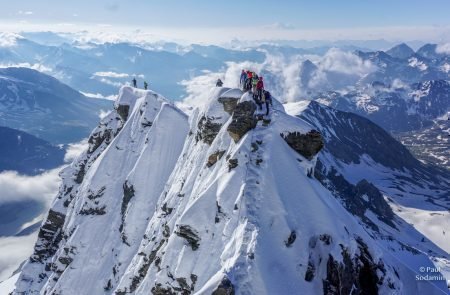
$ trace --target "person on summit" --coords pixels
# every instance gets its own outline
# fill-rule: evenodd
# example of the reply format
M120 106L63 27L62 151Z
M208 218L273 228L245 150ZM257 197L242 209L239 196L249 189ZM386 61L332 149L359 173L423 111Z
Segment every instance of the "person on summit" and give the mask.
M257 97L260 100L262 100L263 96L264 85L263 81L263 77L261 75L258 80L256 85Z
M252 87L252 91L254 99L257 98L257 84L259 80L258 76L255 72L254 74L253 72L251 82Z
M266 106L266 116L270 115L269 114L269 103L272 107L273 106L272 99L272 97L269 91L263 90L263 94L262 101L264 101Z
M219 78L216 83L216 87L222 87L223 85L223 83L221 79Z
M147 90L148 88L148 84L145 80L144 82L144 89Z
M247 74L244 69L243 69L240 76L240 85L242 89L245 89L245 86L247 78Z
M132 80L133 87L136 88L137 88L137 82L135 76Z
M247 77L245 87L245 91L247 91L251 89L251 83L253 75L254 74L250 71L247 71Z

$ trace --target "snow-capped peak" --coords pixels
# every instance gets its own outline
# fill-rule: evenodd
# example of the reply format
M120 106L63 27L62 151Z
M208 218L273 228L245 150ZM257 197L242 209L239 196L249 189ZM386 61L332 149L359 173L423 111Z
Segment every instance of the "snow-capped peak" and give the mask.
M125 87L121 89L114 111L102 120L89 139L89 150L62 173L63 184L41 229L34 253L24 266L14 293L110 294L289 294L331 293L335 290L388 293L413 293L418 290L439 295L439 290L433 285L418 285L411 270L397 262L390 252L380 247L355 216L349 213L334 195L314 177L317 155L323 147L324 139L308 122L285 112L283 107L275 98L269 116L260 111L250 95L237 89L213 88L210 100L187 116L157 93ZM419 256L424 265L433 265L423 255Z

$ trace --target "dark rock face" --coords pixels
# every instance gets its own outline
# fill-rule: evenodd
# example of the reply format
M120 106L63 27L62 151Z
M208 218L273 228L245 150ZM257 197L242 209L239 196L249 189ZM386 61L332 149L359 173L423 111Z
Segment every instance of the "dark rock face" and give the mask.
M129 113L129 105L121 105L117 106L116 110L119 115L122 119L124 121L126 121L128 117Z
M225 152L226 151L220 150L217 151L209 156L208 159L207 163L207 167L212 167L217 161L221 159Z
M315 275L315 267L313 263L312 263L310 259L308 262L307 270L305 274L305 281L311 282L314 279Z
M78 213L81 215L102 215L106 214L106 210L105 212L106 206L101 206L103 207L89 208L84 208Z
M198 123L198 129L197 133L196 138L197 141L201 140L209 145L211 145L215 138L219 132L222 126L222 124L214 122L214 118L210 117L202 116Z
M177 293L175 293L171 287L164 288L161 283L157 283L151 290L152 294L155 295L177 295Z
M197 250L199 246L200 238L195 230L188 225L179 225L177 231L175 231L175 234L182 238L184 238L188 243L191 247L193 251Z
M256 105L250 101L245 101L237 105L233 113L232 120L227 129L228 132L235 142L237 142L250 130L255 128L258 120L254 117L254 113L256 109Z
M151 265L155 260L157 253L159 250L163 245L165 241L164 239L160 241L160 242L151 252L149 255L144 257L144 262L138 271L138 275L132 278L132 282L130 286L130 293L131 293L135 292L138 287L147 274L148 271Z
M355 197L356 197L366 203L365 205L369 207L372 211L376 213L378 217L382 219L386 223L394 227L396 226L392 223L393 217L394 219L394 214L391 208L388 204L383 197L382 193L371 183L364 179L355 185ZM363 198L367 197L367 201Z
M291 232L287 240L286 242L285 240L285 244L287 247L291 247L294 242L295 242L296 238L296 233L295 231L291 231Z
M59 243L63 237L63 233L62 229L65 221L65 215L61 213L54 211L50 209L48 215L47 219L41 227L38 236L38 241L35 246L33 254L30 259L31 262L42 262L46 259L54 255L58 248Z
M350 183L332 167L330 171L326 172L326 170L319 158L317 162L315 172L315 177L327 188L340 198L347 210L358 217L373 229L378 230L377 226L365 216L365 212L369 209L376 214L379 219L394 228L396 228L394 222L394 214L380 191L375 186L364 179L354 185Z
M84 177L86 173L86 168L87 160L85 160L77 164L78 168L77 171L74 176L74 180L77 184L81 184L84 179Z
M357 239L359 249L359 253L352 258L348 249L343 248L342 253L342 262L336 261L330 254L327 263L327 276L323 283L323 293L328 295L329 294L378 294L378 286L383 283L386 271L382 262L375 263L369 252L367 247L361 239Z
M93 152L104 142L108 144L110 143L113 137L112 130L108 129L105 130L100 132L95 132L90 136L88 140L89 146L89 152L91 153Z
M221 97L217 100L222 104L223 104L224 110L226 112L231 115L232 115L238 103L238 98L228 97Z
M123 186L123 196L121 208L122 223L121 224L119 230L121 233L122 241L126 244L128 244L127 239L127 237L124 231L124 227L126 216L126 212L128 208L128 205L131 199L134 197L135 193L134 187L126 181Z
M320 133L316 130L312 130L305 134L302 134L298 132L290 132L286 134L280 134L283 138L288 144L288 145L301 155L310 160L324 147L324 141Z
M221 282L217 288L212 294L213 295L233 295L235 294L235 290L233 285L230 280L226 277L224 277Z
M229 171L230 171L238 166L238 159L229 159L228 162Z

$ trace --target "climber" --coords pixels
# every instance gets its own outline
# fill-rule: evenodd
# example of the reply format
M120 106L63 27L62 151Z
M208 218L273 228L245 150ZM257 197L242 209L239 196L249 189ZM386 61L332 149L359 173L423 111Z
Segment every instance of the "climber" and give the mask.
M133 87L136 88L137 87L137 83L136 78L133 78L132 81Z
M257 98L257 94L256 87L259 80L258 75L255 73L253 73L251 83L252 87L252 91L254 99L255 99L256 96Z
M262 100L263 93L264 87L263 78L264 77L260 76L258 81L256 85L257 95L258 99L261 100Z
M216 83L216 87L222 87L223 83L221 79L219 78Z
M148 84L145 80L144 82L144 89L147 90L148 88Z
M272 99L272 97L269 91L263 90L262 95L262 101L265 102L266 108L266 117L269 113L269 103L272 107L273 106Z
M247 77L245 87L245 91L249 91L251 88L251 84L253 73L251 71L247 71Z
M243 69L240 76L240 85L243 90L245 90L245 86L247 78L247 74L244 69Z

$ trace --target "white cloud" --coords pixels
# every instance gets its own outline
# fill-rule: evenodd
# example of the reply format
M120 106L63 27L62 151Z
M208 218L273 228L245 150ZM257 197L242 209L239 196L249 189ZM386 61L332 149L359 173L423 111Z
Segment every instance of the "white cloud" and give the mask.
M73 143L68 145L64 159L64 160L66 163L71 162L74 160L86 150L87 150L88 146L88 140L86 139L83 140L77 143Z
M0 238L0 282L6 279L17 269L21 263L27 259L33 252L33 246L36 241L38 232L36 232L27 236L13 237Z
M121 87L123 84L119 82L115 82L105 78L101 78L100 80L99 78L99 81L105 84L106 84L117 87Z
M436 52L442 54L450 54L450 41L449 43L439 44L436 48Z
M125 78L129 77L129 74L123 73L118 73L110 71L106 72L97 72L92 75L100 77L119 78Z
M104 111L106 110L101 109L99 113L99 118L102 119L109 115L111 112L111 110Z
M215 85L215 81L219 78L223 79L225 87L237 87L239 82L239 76L242 69L250 69L265 76L265 86L277 99L283 102L290 102L309 98L312 92L319 90L341 90L353 85L359 79L377 69L370 61L365 61L351 52L347 52L337 49L330 49L323 57L307 55L300 55L289 57L278 55L266 54L266 60L262 63L256 63L246 62L240 63L230 62L226 63L226 68L217 73L211 72L204 72L204 74L181 82L181 85L186 86L187 97L181 102L177 104L185 110L202 104L209 99L209 89ZM312 60L317 67L317 70L305 76L310 80L302 81L302 62L308 59Z
M18 39L22 39L23 37L17 34L13 33L0 33L0 48L3 47L12 47L16 46L17 42Z
M296 29L295 26L294 26L291 24L280 22L276 22L274 23L269 25L263 26L263 29L268 30L266 29L273 30L292 30Z
M17 14L21 15L25 15L30 16L28 15L33 15L33 12L31 11L23 11L21 10L17 12L19 13Z
M322 60L320 61L319 66L320 69L326 71L332 71L352 75L357 75L362 76L372 72L376 70L376 66L367 60L365 61L353 53L344 51L337 48L331 48L324 56Z
M56 194L61 181L59 175L61 168L57 168L35 176L29 176L21 175L14 171L8 171L0 173L0 186L1 190L0 197L0 204L23 200L35 200L49 204Z
M92 93L84 92L80 91L80 93L81 93L87 97L97 99L103 99L115 101L117 97L117 95L109 95L105 96L105 95L98 93Z

